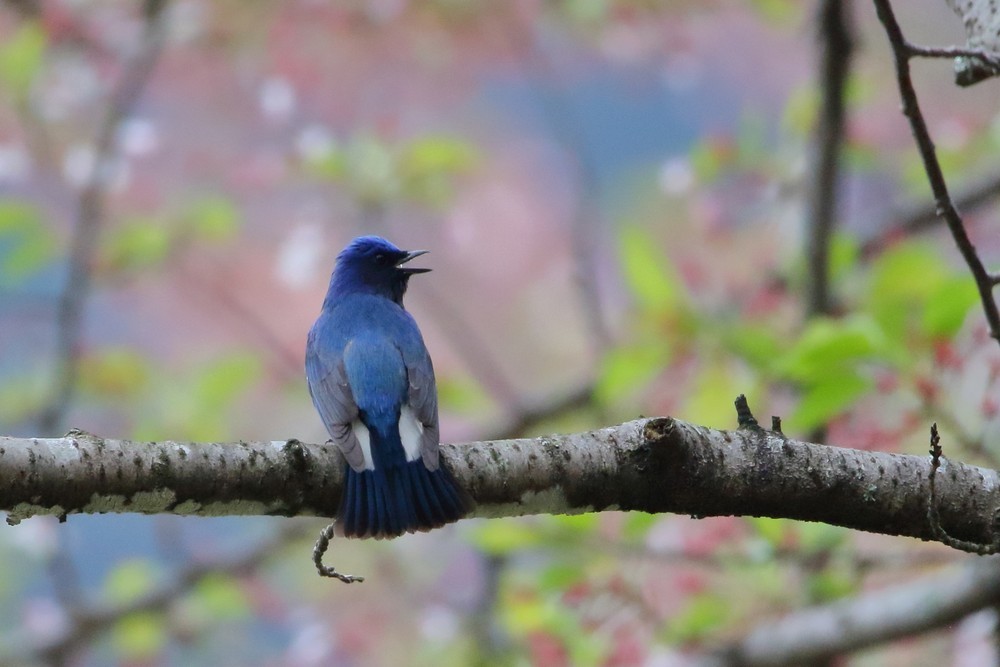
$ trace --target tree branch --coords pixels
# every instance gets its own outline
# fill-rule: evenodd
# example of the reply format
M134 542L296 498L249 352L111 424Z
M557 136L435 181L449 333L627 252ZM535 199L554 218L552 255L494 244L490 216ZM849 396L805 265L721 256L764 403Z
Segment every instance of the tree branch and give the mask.
M163 15L167 0L147 0L143 3L144 31L135 54L128 63L112 96L96 134L93 167L80 194L69 257L67 275L56 315L57 336L52 397L38 419L40 431L46 434L58 432L65 413L72 400L77 378L77 355L82 326L82 314L90 291L91 265L96 253L111 165L115 155L115 136L120 123L130 112L141 94L159 56L164 36Z
M810 316L830 314L833 308L829 282L829 245L836 219L837 187L839 172L839 158L844 136L845 92L853 45L853 38L850 23L851 4L843 0L823 0L819 17L821 48L821 85L822 97L821 112L816 130L816 145L811 172L814 176L810 189L806 256L809 260L809 277L806 296L807 309Z
M20 650L31 649L31 658L40 657L48 664L63 664L98 636L112 628L122 618L131 614L166 610L207 576L222 572L235 576L250 573L292 540L304 537L315 530L314 526L300 522L284 526L248 550L209 561L195 562L188 566L173 579L128 602L108 604L90 604L75 606L69 609L73 623L63 631L34 646L20 646ZM23 661L24 656L3 656L2 664L17 664Z
M591 432L538 438L441 445L442 456L478 505L472 516L487 517L625 510L705 516L752 515L814 521L885 534L935 539L927 520L929 462L928 458L830 447L791 440L758 427L721 432L670 418L642 419ZM102 439L79 431L57 439L0 438L0 509L9 512L9 523L38 514L125 512L207 515L334 515L341 493L343 460L336 447L291 441L220 443L142 442ZM1000 473L947 460L938 472L936 500L942 525L956 538L991 544L1000 507Z
M1000 559L984 557L935 576L882 590L869 592L844 601L791 613L783 619L764 623L733 644L695 663L699 667L802 665L949 625L981 609L994 605L1000 597Z
M889 0L874 0L876 11L885 29L893 52L903 111L909 121L933 194L938 215L944 219L975 280L991 335L1000 344L1000 312L992 296L993 282L989 273L982 263L965 229L961 218L951 199L935 149L920 108L910 73L909 59L916 55L931 55L929 50L913 46L907 42L896 19Z
M863 242L859 250L860 257L865 260L870 259L879 253L894 239L925 231L938 225L941 221L933 203L922 201L902 207L892 215L892 222L876 234ZM966 213L990 205L1000 194L1000 175L993 174L987 177L967 185L954 195L953 201L957 209Z

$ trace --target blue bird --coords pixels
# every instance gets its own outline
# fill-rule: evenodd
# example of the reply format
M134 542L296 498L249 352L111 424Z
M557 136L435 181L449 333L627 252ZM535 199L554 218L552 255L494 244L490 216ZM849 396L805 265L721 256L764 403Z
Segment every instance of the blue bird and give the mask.
M440 460L437 394L432 362L414 318L402 307L410 276L431 270L401 266L427 251L403 251L379 236L364 236L354 239L338 256L321 313L308 335L305 366L310 395L332 439L340 449L347 461L342 499L337 514L337 532L348 537L394 537L407 532L426 531L457 520L469 511L470 500Z

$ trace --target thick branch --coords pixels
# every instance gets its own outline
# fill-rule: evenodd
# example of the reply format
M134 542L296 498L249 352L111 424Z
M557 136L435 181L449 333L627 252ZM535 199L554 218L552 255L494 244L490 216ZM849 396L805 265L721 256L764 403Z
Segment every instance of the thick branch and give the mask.
M478 504L475 517L615 510L680 513L701 516L736 515L768 516L820 522L879 533L935 539L927 521L929 460L924 457L845 449L794 441L756 427L722 432L669 418L643 419L588 433L442 446L443 457ZM0 438L0 510L9 511L11 523L36 514L126 512L210 515L334 515L340 497L343 460L335 447L296 442L219 443L139 442L101 439L79 432L57 439ZM998 472L946 460L937 475L937 497L942 525L953 537L991 544L995 521L1000 505Z

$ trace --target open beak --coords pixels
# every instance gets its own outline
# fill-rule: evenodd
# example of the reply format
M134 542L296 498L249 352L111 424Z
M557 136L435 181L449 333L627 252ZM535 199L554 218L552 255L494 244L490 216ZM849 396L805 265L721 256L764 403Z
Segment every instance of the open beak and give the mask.
M428 272L432 270L428 268L420 268L402 267L401 265L406 263L417 257L421 256L429 252L426 250L416 250L414 251L408 251L406 254L397 264L401 271L409 275Z

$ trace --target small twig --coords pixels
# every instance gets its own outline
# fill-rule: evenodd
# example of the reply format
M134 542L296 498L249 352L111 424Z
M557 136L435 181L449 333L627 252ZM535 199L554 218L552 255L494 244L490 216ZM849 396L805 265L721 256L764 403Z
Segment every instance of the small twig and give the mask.
M776 433L783 435L782 426L782 421L780 416L774 415L772 417L772 426L771 430Z
M926 47L905 43L905 48L909 57L950 58L962 57L980 60L985 64L1000 71L1000 57L993 53L978 49L972 49L965 47Z
M936 539L946 545L956 549L980 555L990 555L1000 552L1000 541L995 536L993 542L989 544L962 540L953 537L945 530L941 524L939 512L937 508L936 487L936 478L937 472L941 465L941 460L943 452L937 427L937 423L933 423L930 430L930 445L931 465L929 475L929 493L927 514L930 527Z
M314 546L312 555L312 559L317 569L319 576L326 577L335 578L347 584L364 581L364 577L355 575L344 574L336 571L334 567L325 565L321 562L330 545L330 542L334 534L336 522L332 522L321 531Z
M948 431L953 441L967 454L979 457L987 465L995 469L1000 469L1000 455L993 451L987 446L982 437L976 437L968 432L958 418L953 414L937 404L933 399L926 399L921 402L921 412L928 418L934 419Z
M897 21L889 0L874 0L877 14L885 29L894 55L897 78L904 114L909 121L912 133L917 144L933 194L938 215L944 219L975 280L991 335L1000 345L1000 313L992 295L993 283L967 233L963 221L951 199L941 167L936 157L935 148L919 105L910 72L909 59L915 55L925 55L920 47L915 47L907 42ZM970 55L968 50L932 50L928 52L938 56L947 53L958 55Z
M759 423L753 415L746 398L744 394L740 394L735 400L735 405L737 413L738 423L739 428L760 429Z

